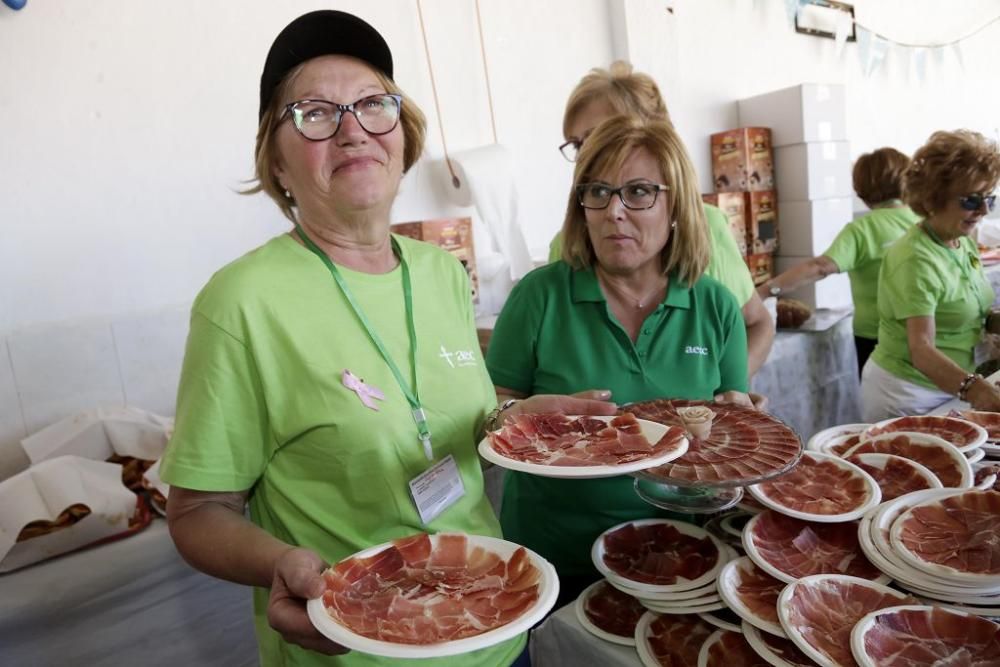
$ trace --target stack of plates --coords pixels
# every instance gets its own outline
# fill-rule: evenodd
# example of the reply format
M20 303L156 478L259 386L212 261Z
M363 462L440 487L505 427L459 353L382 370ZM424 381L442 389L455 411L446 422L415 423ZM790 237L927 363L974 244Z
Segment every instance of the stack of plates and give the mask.
M736 551L700 527L677 521L662 519L648 519L640 521L628 522L638 529L662 524L676 529L682 536L677 551L666 556L658 554L650 558L639 557L636 561L637 567L655 562L659 571L674 571L691 573L691 579L680 575L663 577L672 583L649 583L648 579L644 581L621 574L613 569L606 557L610 552L605 538L630 524L623 524L609 529L595 541L592 551L592 559L596 567L612 586L636 598L649 610L664 614L694 614L719 610L725 608L716 586L716 580L724 565L738 556ZM698 544L705 545L712 544L710 556L706 558L696 552ZM670 562L669 558L685 553L690 563Z
M911 493L884 504L863 518L858 527L859 542L865 554L884 573L894 579L901 588L941 606L948 606L981 616L1000 616L1000 561L996 552L1000 537L1000 492L971 489L935 489Z
M987 434L987 440L980 446L986 458L995 460L1000 459L1000 413L968 410L959 412L953 410L948 416L969 421L983 428Z

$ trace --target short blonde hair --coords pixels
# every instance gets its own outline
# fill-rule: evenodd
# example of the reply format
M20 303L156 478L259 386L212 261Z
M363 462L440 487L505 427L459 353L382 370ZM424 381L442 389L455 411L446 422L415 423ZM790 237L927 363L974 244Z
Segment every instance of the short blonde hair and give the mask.
M285 196L285 191L273 173L277 158L276 133L281 122L285 99L292 82L310 61L306 61L291 70L283 79L276 89L269 106L260 119L255 148L255 172L251 187L240 193L245 194L265 193L277 204L284 216L294 223L296 219L294 212L294 200ZM404 135L403 173L407 172L422 154L426 135L426 117L417 104L404 95L399 121ZM369 67L387 93L404 94L395 82L380 71Z
M910 162L910 157L891 147L884 147L860 156L854 164L852 175L853 187L857 195L867 206L872 207L883 202L902 198L903 175Z
M587 228L584 209L577 200L577 187L605 174L618 173L633 151L640 148L647 150L657 163L668 190L661 194L667 198L667 215L663 225L677 223L660 254L663 273L676 272L685 283L692 285L699 279L708 264L710 252L706 221L695 170L680 137L670 124L664 121L645 122L633 116L616 116L598 125L581 148L575 167L573 188L570 195L562 231L564 240L562 259L576 269L591 268L597 261Z
M904 196L907 203L917 214L927 217L942 209L950 197L969 191L984 182L988 191L992 191L1000 180L1000 153L996 143L977 132L965 129L960 129L952 132L940 131L933 133L925 144L917 150L904 176Z
M563 135L568 137L570 126L578 113L585 107L596 100L606 101L618 115L637 115L644 120L670 121L663 98L655 81L647 74L634 72L632 64L620 59L612 63L608 69L594 68L583 77L571 93L564 112L563 127Z

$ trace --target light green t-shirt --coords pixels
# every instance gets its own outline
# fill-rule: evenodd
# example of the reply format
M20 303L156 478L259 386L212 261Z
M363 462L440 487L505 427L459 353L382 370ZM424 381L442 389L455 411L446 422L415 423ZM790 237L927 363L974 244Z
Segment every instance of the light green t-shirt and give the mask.
M705 274L720 282L733 293L741 307L749 301L754 291L753 281L748 267L741 254L729 227L728 220L722 210L709 204L703 204L708 227L711 255ZM561 230L550 242L548 259L550 263L560 260L562 256L562 235Z
M936 325L935 347L970 373L974 366L974 347L981 338L986 316L994 298L994 292L982 270L975 242L967 237L960 237L960 248L954 249L946 248L930 238L920 225L913 225L903 237L889 248L884 258L879 278L878 303L880 318L877 344L871 358L884 369L903 379L930 388L936 388L935 384L913 366L910 355L905 321L910 317L933 316Z
M479 352L467 274L452 256L428 244L396 236L412 278L414 318L418 341L417 378L419 394L428 418L436 458L455 457L466 495L427 526L423 526L409 494L408 481L428 468L407 401L393 376L323 263L289 236L283 234L216 273L195 301L178 395L176 429L163 460L161 475L169 484L205 491L250 491L249 504L252 521L282 541L314 550L331 564L368 547L418 532L458 531L499 537L499 525L486 497L474 439L485 415L495 404L495 395ZM412 378L400 267L378 276L340 268L344 278L405 378ZM263 665L380 665L400 662L354 652L341 657L327 657L284 643L266 622L267 589L255 588L255 620ZM445 659L413 662L422 666L506 665L517 657L526 642L522 636L489 649ZM345 369L385 393L377 411L364 407L358 395L341 382Z
M850 282L854 307L853 329L856 336L875 340L878 336L878 277L883 257L888 247L906 233L920 218L907 207L874 209L869 213L847 224L840 232L824 255L833 261L841 272L847 272Z
M744 323L734 296L713 278L703 277L689 288L672 275L664 301L645 320L635 343L610 311L593 270L575 271L561 261L531 271L515 286L498 319L487 354L487 366L496 385L530 395L541 393L568 394L589 389L610 389L617 404L660 398L711 399L717 392L747 390L747 349ZM620 522L669 515L642 501L635 493L631 476L589 480L555 479L508 471L505 475L501 520L505 537L539 552L554 565L561 576L597 575L590 558L590 548L599 534Z

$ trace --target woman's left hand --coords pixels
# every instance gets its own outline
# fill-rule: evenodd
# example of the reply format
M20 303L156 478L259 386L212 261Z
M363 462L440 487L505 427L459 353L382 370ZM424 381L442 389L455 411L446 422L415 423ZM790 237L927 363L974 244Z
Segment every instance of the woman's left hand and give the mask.
M745 407L756 409L763 409L756 406L747 393L735 391L727 391L720 394L715 395L714 399L716 403L730 403ZM765 406L767 399L761 396Z

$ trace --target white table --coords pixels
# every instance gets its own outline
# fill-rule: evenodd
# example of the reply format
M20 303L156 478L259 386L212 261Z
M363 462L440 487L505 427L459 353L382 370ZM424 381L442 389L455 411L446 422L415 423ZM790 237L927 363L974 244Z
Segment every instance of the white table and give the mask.
M529 647L533 667L564 667L568 666L581 667L591 666L600 667L643 667L634 647L617 645L598 638L587 631L581 626L576 618L572 602L555 612L532 631Z
M175 667L247 667L259 664L252 624L251 588L217 580L194 570L181 560L169 536L165 520L156 518L148 528L128 538L0 575L0 665L42 667L119 667L123 665L165 665Z

